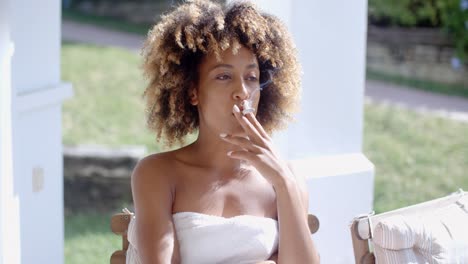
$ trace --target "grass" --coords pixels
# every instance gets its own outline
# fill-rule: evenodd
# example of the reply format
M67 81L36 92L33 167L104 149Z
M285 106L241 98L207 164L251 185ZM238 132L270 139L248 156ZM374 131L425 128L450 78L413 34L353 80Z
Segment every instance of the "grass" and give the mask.
M157 152L170 149L156 143L154 134L146 129L143 95L146 81L142 78L140 66L140 57L135 54L119 48L108 48L82 44L62 43L62 79L71 82L74 88L74 97L64 103L63 128L63 143L67 145L88 144L94 145L96 144L113 147L125 145L141 145L146 146L148 152ZM193 141L194 135L187 136L187 142Z
M376 170L375 180L374 207L376 212L382 212L440 197L462 188L468 191L468 124L422 114L394 107L378 105L368 105L365 109L365 124L363 153L375 164Z
M365 107L364 154L376 165L374 208L378 213L446 195L460 188L468 190L468 124L422 114L398 108L371 104ZM139 66L140 60L136 54L116 48L106 48L65 42L62 47L62 79L73 83L75 94L73 98L65 102L63 110L63 136L65 144L97 144L115 147L123 145L145 145L150 152L156 152L164 149L160 144L156 144L151 133L145 129L142 95L145 85ZM112 234L109 229L110 214L87 213L67 215L65 225L65 253L66 263L107 263L111 253L121 246L117 236Z
M378 80L400 85L411 88L448 95L453 96L459 96L463 97L468 98L468 86L458 85L453 85L424 80L417 79L394 75L389 74L371 70L368 69L366 73L367 79L374 80Z
M109 263L109 260L112 253L122 247L121 238L110 231L110 218L111 214L93 213L77 213L73 214L65 215L65 264L79 264L86 263L90 264L94 263L98 264L105 263Z

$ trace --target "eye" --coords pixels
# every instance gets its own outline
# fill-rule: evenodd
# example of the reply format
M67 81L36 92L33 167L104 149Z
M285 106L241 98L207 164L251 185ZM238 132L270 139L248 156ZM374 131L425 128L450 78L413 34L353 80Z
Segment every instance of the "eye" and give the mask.
M250 81L257 82L258 80L258 78L256 76L252 75L253 76L250 76L246 79Z
M227 80L231 78L230 75L223 73L224 74L217 75L216 78L218 80Z

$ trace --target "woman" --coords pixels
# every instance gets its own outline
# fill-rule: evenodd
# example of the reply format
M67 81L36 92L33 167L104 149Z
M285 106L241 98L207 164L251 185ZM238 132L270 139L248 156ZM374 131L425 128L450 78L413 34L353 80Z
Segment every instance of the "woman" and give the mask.
M151 155L141 160L135 168L132 177L132 191L136 216L132 219L128 234L130 245L127 255L127 263L319 263L318 256L307 225L308 194L303 180L298 180L287 165L273 149L270 134L290 119L298 97L300 85L299 66L289 34L277 18L261 13L249 2L237 2L225 7L206 0L186 2L165 16L150 32L143 51L145 73L150 82L145 92L149 126L155 130L158 139L163 138L171 145L187 134L198 131L198 137L194 143L176 150Z

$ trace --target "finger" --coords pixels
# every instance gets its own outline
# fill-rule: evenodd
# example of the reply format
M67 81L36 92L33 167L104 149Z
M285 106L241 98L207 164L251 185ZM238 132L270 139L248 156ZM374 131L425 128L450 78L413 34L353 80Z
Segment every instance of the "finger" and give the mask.
M253 142L257 143L257 144L261 142L261 137L259 133L246 117L242 115L237 105L233 105L233 111L234 115L249 137Z
M220 134L220 137L224 140L230 143L241 147L242 148L254 153L261 153L261 149L251 141L250 140L243 137L237 136L233 136L225 134Z
M270 139L269 135L268 134L264 129L260 123L258 121L253 113L247 113L245 116L252 124L262 137L267 138L265 139Z
M227 155L232 158L242 160L251 162L255 160L256 154L246 151L239 150L237 151L231 151L227 152Z

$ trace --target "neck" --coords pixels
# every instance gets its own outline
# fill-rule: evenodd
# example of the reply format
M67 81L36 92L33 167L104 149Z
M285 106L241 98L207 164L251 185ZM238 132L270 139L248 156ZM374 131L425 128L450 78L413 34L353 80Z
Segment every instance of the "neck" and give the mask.
M234 145L227 142L220 138L219 134L204 132L204 134L201 130L197 139L191 146L193 153L196 153L198 159L203 166L209 167L216 171L237 171L242 168L246 166L245 162L238 159L231 158L227 154L229 151L240 150L240 148Z

